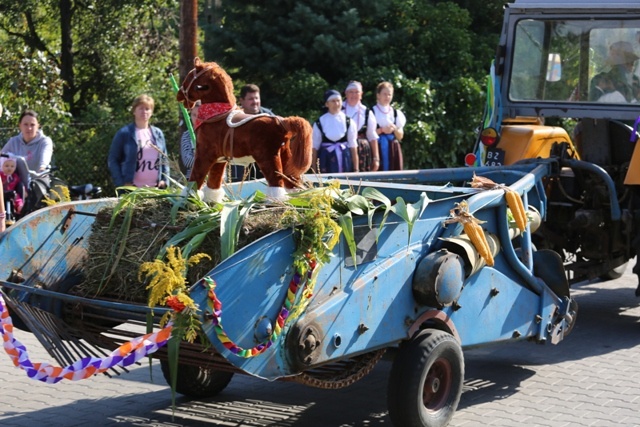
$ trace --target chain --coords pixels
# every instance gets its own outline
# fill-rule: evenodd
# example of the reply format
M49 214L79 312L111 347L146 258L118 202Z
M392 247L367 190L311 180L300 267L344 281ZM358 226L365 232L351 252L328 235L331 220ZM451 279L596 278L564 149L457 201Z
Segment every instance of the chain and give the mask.
M371 372L371 371L384 354L387 349L381 349L342 361L336 362L313 369L291 378L291 381L316 388L329 389L340 389L351 385ZM343 368L336 372L336 367Z

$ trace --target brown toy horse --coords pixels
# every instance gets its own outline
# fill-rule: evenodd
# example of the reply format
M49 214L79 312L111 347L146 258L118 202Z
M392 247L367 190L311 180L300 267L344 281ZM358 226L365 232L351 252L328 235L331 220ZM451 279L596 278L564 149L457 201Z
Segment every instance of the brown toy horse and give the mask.
M195 68L187 74L177 95L177 99L189 110L198 99L201 103L196 122L196 143L195 160L190 177L200 190L207 176L207 186L203 189L205 201L220 202L225 194L222 189L223 175L227 162L232 160L236 163L248 163L255 161L265 177L268 184L266 195L271 198L282 199L286 193L285 187L292 190L299 181L300 176L309 169L312 159L312 129L307 120L299 117L281 117L266 115L247 115L237 108L232 79L219 65L213 62L203 62L197 57L194 62Z

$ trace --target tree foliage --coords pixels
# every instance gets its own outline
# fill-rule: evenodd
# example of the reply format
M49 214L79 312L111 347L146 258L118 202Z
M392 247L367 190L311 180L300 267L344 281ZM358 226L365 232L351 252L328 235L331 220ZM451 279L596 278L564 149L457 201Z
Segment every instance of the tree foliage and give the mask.
M204 50L206 58L220 63L229 70L238 83L251 82L260 85L264 102L280 114L296 113L314 121L319 114L323 92L329 88L343 89L349 80L358 79L365 87L364 104L375 105L374 88L381 81L391 81L395 87L394 105L406 114L408 121L404 143L408 168L419 168L461 165L461 157L473 144L473 132L480 120L483 103L483 83L493 54L498 38L502 15L502 3L495 0L481 1L396 0L368 1L276 0L268 2L249 2L238 0L225 0L220 16L220 25L205 26Z
M473 134L482 113L484 80L497 43L502 17L502 0L337 0L333 2L318 0L275 0L269 1L221 0L222 9L214 9L215 21L204 16L213 3L200 0L202 47L205 59L219 62L230 72L238 87L247 81L261 86L265 105L281 115L299 115L313 121L319 116L323 91L332 87L342 91L350 79L360 80L365 88L364 102L370 106L375 103L374 88L383 79L392 82L396 89L394 104L408 116L405 141L406 167L414 168L461 165L460 156L473 145ZM17 132L17 117L26 107L38 110L45 132L55 140L54 158L64 177L73 182L90 181L109 188L110 181L106 166L107 152L115 130L132 119L129 109L132 98L145 92L157 99L153 122L165 131L170 151L177 154L179 137L177 106L167 75L178 71L180 2L176 0L0 0L0 101L5 109L0 119L0 144Z
M129 109L132 99L140 93L148 93L156 99L155 124L175 124L176 103L168 81L168 73L176 70L178 61L179 2L175 0L82 0L27 0L20 2L0 0L0 102L4 105L3 125L10 125L2 133L3 140L16 133L17 117L25 108L38 111L43 129L54 141L54 159L62 171L71 172L79 166L88 168L83 178L108 187L110 183L106 171L106 154L115 130L132 119ZM179 140L177 135L169 136L168 141ZM161 125L170 135L173 129Z
M288 74L289 71L304 69L312 73L316 73L329 82L335 82L355 69L366 66L369 61L374 64L383 56L384 52L377 52L376 46L385 46L388 34L369 24L375 15L386 8L390 1L337 0L332 2L317 0L294 1L290 0L276 0L250 3L240 0L225 0L223 4L222 25L206 28L205 52L210 60L215 60L238 69L242 76L251 80L264 80Z

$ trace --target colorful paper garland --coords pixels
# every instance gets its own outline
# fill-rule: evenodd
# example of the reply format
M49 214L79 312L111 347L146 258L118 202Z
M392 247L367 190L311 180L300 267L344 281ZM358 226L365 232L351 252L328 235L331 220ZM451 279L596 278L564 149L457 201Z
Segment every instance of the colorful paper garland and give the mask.
M117 366L126 367L153 353L166 344L171 337L172 325L170 324L157 332L144 335L133 339L123 344L107 356L102 358L90 357L81 358L72 364L65 367L56 366L46 363L35 363L30 360L26 347L14 337L12 320L4 299L0 293L0 333L2 337L4 349L16 367L24 370L29 378L52 384L65 379L73 381L81 380L106 371ZM302 280L303 275L299 269L294 274L290 282L285 300L276 319L274 328L268 339L250 349L245 349L239 346L228 337L222 325L222 304L215 294L216 282L208 276L204 278L204 282L209 286L208 299L208 309L205 314L212 322L217 336L221 343L234 354L240 357L247 358L261 354L275 342L282 332L285 322L294 306L295 302ZM317 264L315 260L308 260L309 267L304 285L307 285Z
M267 340L249 349L245 349L239 346L229 338L222 325L222 303L217 297L215 291L216 283L211 277L207 276L202 280L209 286L208 297L208 308L205 312L205 317L211 320L217 337L223 345L226 348L234 354L240 357L247 358L253 357L262 353L269 348L277 339L281 333L286 320L292 311L302 279L302 274L299 269L294 274L289 284L286 297L277 317L271 334ZM311 279L313 271L318 263L312 259L308 261L309 269L307 273L307 278L304 284L308 284Z
M117 366L126 367L151 354L167 343L171 335L172 326L169 325L157 332L135 338L123 344L107 356L103 358L87 357L80 359L74 363L63 368L46 363L35 363L30 360L26 347L14 337L12 321L3 297L0 293L0 332L2 336L4 349L11 359L15 366L25 371L28 377L47 383L56 383L64 379L75 381L88 378Z

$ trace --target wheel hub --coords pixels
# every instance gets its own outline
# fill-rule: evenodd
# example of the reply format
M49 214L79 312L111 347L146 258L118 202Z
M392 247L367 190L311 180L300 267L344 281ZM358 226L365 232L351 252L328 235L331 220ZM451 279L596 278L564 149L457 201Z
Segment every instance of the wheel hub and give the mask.
M432 393L437 393L440 387L440 379L438 378L431 378L429 387Z
M292 363L296 370L302 371L313 365L320 356L323 348L322 329L315 322L310 322L303 325L296 323L288 335L287 340L287 344Z
M426 377L423 390L423 403L426 408L431 411L437 411L445 406L453 378L453 372L452 367L448 360L441 358L435 361L429 370Z

